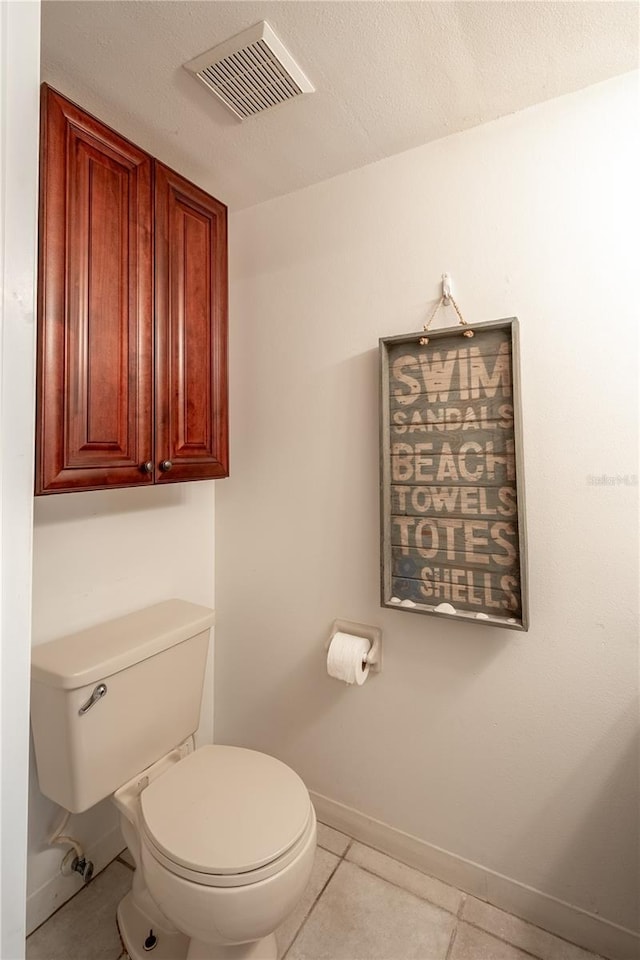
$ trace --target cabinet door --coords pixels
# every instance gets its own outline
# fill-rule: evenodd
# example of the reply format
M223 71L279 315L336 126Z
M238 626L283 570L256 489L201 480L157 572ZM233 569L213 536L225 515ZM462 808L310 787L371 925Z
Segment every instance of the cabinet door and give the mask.
M156 482L215 478L228 476L227 322L227 300L226 207L171 170L155 162L155 185L156 395Z
M145 463L153 461L152 404L152 231L151 157L46 86L42 98L40 213L36 494L152 483L153 473L145 472Z

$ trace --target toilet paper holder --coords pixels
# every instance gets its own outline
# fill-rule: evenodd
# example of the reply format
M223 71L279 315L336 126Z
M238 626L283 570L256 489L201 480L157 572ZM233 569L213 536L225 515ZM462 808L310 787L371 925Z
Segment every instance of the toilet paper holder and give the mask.
M363 661L369 664L370 672L380 672L382 664L382 630L377 627L356 622L336 618L333 622L330 634L324 648L328 650L332 640L336 633L341 632L364 638L370 641L370 648Z

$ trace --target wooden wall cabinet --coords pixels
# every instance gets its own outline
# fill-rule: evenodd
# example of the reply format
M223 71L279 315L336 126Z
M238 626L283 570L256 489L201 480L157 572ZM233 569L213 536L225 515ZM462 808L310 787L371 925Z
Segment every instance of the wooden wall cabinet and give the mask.
M42 94L36 452L35 494L45 494L228 476L227 325L227 266L226 207L45 85Z

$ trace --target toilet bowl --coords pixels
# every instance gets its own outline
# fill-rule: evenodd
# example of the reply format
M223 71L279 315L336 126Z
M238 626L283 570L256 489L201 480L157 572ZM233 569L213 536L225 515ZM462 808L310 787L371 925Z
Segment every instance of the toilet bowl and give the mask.
M151 933L154 956L161 960L247 960L276 960L275 931L297 904L309 878L315 853L316 817L307 790L298 776L283 763L262 753L235 747L210 745L194 750L189 742L122 786L112 797L121 814L123 829L137 867L134 886L118 913L120 932L132 960L141 960L151 953L144 945Z
M275 931L300 900L312 869L317 823L308 792L297 774L277 759L255 751L230 746L208 745L195 749L193 737L198 727L213 610L180 600L169 600L37 647L33 650L31 712L39 783L42 793L71 813L79 813L110 796L120 813L122 831L136 866L131 890L119 905L117 915L122 938L132 960L253 960L276 960Z

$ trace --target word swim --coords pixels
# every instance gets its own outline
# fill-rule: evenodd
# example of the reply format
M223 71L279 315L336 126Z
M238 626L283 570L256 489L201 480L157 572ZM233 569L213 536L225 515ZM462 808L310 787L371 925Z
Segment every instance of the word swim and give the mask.
M391 448L392 482L397 483L406 483L412 481L416 483L445 483L449 481L466 481L472 483L482 480L503 482L515 480L515 445L513 440L506 440L506 453L495 453L493 440L481 444L472 440L462 444L457 452L453 454L450 443L444 442L435 456L432 442L420 442L413 444L401 442L393 443Z
M513 429L513 406L501 403L498 407L498 420L490 420L487 406L480 407L479 416L473 407L461 408L452 407L422 410L398 410L393 412L393 432L397 434L414 433L418 432L425 433L436 431L443 432L474 430L481 429L491 431Z
M506 398L511 396L511 355L509 343L502 343L494 357L481 357L479 347L447 350L444 356L436 350L430 357L422 353L415 356L408 354L396 358L392 365L392 377L405 386L394 388L394 395L399 403L405 405L413 404L419 395L426 392L429 402L448 401L450 391L455 390L460 400L468 400L501 396Z
M420 594L431 602L449 601L453 604L458 604L483 607L485 609L506 610L512 612L518 611L520 606L518 581L516 577L506 574L500 577L497 584L492 583L491 574L462 569L431 567L423 567L421 573Z

